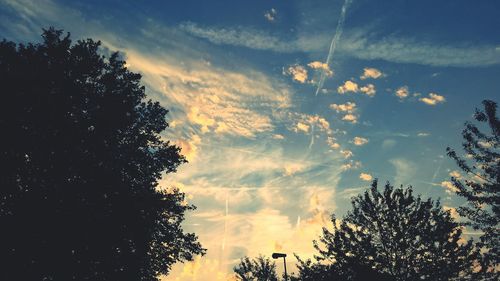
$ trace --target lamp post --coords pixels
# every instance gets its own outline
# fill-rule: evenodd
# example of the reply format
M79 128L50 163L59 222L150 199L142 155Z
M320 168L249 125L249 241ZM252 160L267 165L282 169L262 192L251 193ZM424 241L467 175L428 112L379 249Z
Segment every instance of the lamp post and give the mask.
M273 259L277 259L282 257L284 260L284 267L285 277L285 281L289 280L288 279L287 275L286 262L286 254L282 253L273 253L272 256Z

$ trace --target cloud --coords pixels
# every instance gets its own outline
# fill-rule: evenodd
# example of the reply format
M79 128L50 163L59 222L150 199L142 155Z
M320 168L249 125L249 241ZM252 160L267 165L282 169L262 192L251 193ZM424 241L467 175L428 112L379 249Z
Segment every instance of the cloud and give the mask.
M417 38L399 37L389 36L376 38L367 31L352 30L344 36L337 49L338 53L365 60L382 60L399 63L412 63L424 65L441 66L474 67L500 64L500 55L495 45L477 45L467 42L460 42L453 45L446 45L440 42L426 42ZM215 44L222 44L247 47L252 49L273 51L282 53L305 52L314 52L326 50L330 43L326 34L311 34L307 33L296 39L280 38L262 30L258 30L251 27L223 27L203 26L190 22L180 24L179 29L193 36L205 39Z
M336 139L332 137L328 137L327 140L327 144L328 144L330 148L334 149L338 149L340 148L340 144L336 142Z
M357 161L349 160L348 162L341 165L341 170L343 171L359 169L362 165L363 164L359 161Z
M446 45L439 42L426 42L417 38L409 38L388 36L384 37L375 38L376 35L370 34L366 31L353 30L347 33L339 47L339 51L356 58L366 60L384 60L399 63L412 63L424 65L439 66L474 67L500 64L500 53L491 45L476 45L472 42L455 43L454 45Z
M289 42L283 41L276 37L265 32L251 28L245 27L203 27L191 22L187 22L179 25L179 29L193 36L205 39L214 44L221 45L227 45L240 46L260 50L269 50L271 51L288 53L298 51L295 47L290 45Z
M358 84L352 81L348 80L346 81L345 81L343 85L342 85L337 88L337 92L340 94L344 94L348 92L352 92L355 93L359 91L359 89Z
M179 140L175 143L180 146L181 150L181 154L184 155L189 162L193 161L195 157L198 150L198 147L201 143L201 138L197 135L193 135L190 139L186 140Z
M274 139L281 140L285 138L283 135L279 134L273 134L272 137Z
M409 95L409 90L407 86L403 86L399 88L395 91L395 94L398 98L403 99L407 98Z
M368 143L369 141L368 139L361 137L357 137L356 135L352 141L353 144L357 146L362 146Z
M388 149L394 147L397 143L398 142L392 139L385 139L382 143L381 147L384 149Z
M445 211L449 211L452 218L456 220L460 218L460 216L456 208L448 206L443 205L443 207L442 207Z
M410 184L411 179L413 178L416 172L418 166L414 163L406 159L402 158L396 158L388 160L390 164L391 163L394 167L396 171L396 174L394 178L394 183L395 185L404 184Z
M289 66L284 73L286 75L290 75L294 81L301 83L307 83L308 75L307 69L301 65L295 64L296 65Z
M265 12L264 15L265 18L270 22L274 22L276 19L277 14L277 10L273 8L269 9L271 10Z
M347 114L342 117L342 120L353 123L353 124L357 123L357 119L358 117L356 115L352 114Z
M453 184L452 182L448 181L443 181L439 184L446 189L446 193L450 194L454 194L459 191Z
M453 170L455 171L451 171L449 174L450 176L454 178L459 179L462 177L459 171Z
M321 70L327 77L331 77L333 74L333 72L328 65L328 64L318 61L313 61L308 64L309 67L316 70Z
M360 91L365 94L371 97L375 96L376 92L375 86L372 84L367 84L367 85L360 88Z
M378 79L378 78L382 77L383 73L379 70L375 68L364 68L364 72L362 76L360 76L360 79L364 80L370 78L374 79Z
M359 176L360 179L364 181L372 181L373 177L370 174L366 173L361 173Z
M159 93L163 99L167 99L169 104L178 108L177 115L184 111L177 119L183 119L198 127L202 133L212 132L218 134L232 135L252 138L260 133L272 131L273 127L271 117L276 108L287 108L289 103L289 94L286 86L274 83L261 73L250 70L242 73L223 69L201 63L193 62L191 66L180 66L168 63L170 58L159 55L154 58L147 57L131 49L124 49L130 69L143 73L143 81L153 90Z
M478 141L478 143L482 148L486 148L487 149L492 147L493 146L492 142L486 141Z
M442 96L435 93L429 93L428 97L425 97L418 99L422 102L428 105L434 106L440 103L444 103L445 102L445 98Z
M284 170L284 175L286 176L290 176L295 174L295 173L303 171L307 165L305 165L302 163L289 163L285 165Z
M308 133L310 128L310 126L301 122L298 122L295 128L294 129L295 132L299 132L300 131L306 133Z
M340 150L340 152L343 156L346 159L350 158L354 155L352 151L350 150Z
M342 112L352 113L353 112L356 110L356 104L353 102L348 102L344 104L332 104L331 103L330 108L336 111L337 113Z
M311 131L313 127L319 130L319 132L323 132L327 135L331 135L333 133L331 129L328 121L324 118L318 115L312 115L300 113L289 112L286 116L282 118L292 122L292 126L289 127L290 130L296 132L302 132L307 133Z

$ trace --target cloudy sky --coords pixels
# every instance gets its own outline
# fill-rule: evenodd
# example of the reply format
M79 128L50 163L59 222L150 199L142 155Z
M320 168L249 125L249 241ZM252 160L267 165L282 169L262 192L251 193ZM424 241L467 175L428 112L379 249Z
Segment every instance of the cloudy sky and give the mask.
M178 264L165 280L228 280L233 267L241 256L270 255L274 250L309 257L313 254L312 241L328 223L331 212L341 216L350 208L349 198L365 189L372 179L413 186L418 193L440 199L448 209L464 203L454 196L448 181L458 168L444 155L447 146L460 147L460 130L483 99L498 99L500 92L500 2L483 0L404 1L398 0L377 1L361 0L296 1L291 0L239 1L81 0L0 0L0 37L19 42L40 41L41 28L51 26L71 32L74 39L91 38L102 40L104 51L119 50L132 70L142 74L147 94L170 110L168 117L171 126L163 135L178 144L189 161L175 174L167 175L161 182L162 188L176 186L188 194L189 201L199 208L188 215L185 230L197 233L208 254L192 263ZM289 257L291 269L295 258Z

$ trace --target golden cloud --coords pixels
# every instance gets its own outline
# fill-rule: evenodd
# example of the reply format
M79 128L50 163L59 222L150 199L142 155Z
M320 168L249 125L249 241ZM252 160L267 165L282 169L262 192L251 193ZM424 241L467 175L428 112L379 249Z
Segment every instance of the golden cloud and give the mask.
M353 102L348 102L344 104L332 104L331 103L330 108L336 111L337 113L342 112L352 113L353 112L356 110L356 104Z
M428 97L425 97L418 99L422 102L426 104L434 106L440 103L444 103L446 101L444 97L435 93L429 93Z
M345 81L343 85L342 85L337 88L337 92L340 94L344 94L350 92L351 92L355 93L359 91L359 87L357 83L356 83L352 81L349 80Z
M294 81L298 82L303 84L309 82L307 81L308 77L308 73L306 68L300 65L296 64L296 65L289 66L285 72L283 73L286 75L290 75Z
M367 85L360 88L360 91L370 97L371 97L375 96L376 92L375 86L372 84L367 84Z
M360 77L362 80L370 78L375 79L382 77L383 73L379 70L375 68L364 68L364 72L362 76Z
M318 61L313 61L308 64L309 67L316 70L321 70L326 76L330 77L333 75L333 71L330 68L328 64Z
M453 184L452 182L448 181L442 181L440 185L445 188L446 188L446 192L449 194L453 194L459 191Z
M347 121L353 123L357 123L357 116L353 114L347 114L343 116L342 120Z
M370 174L366 173L361 173L359 177L361 180L366 181L372 181L373 177Z
M403 99L408 97L409 95L409 90L407 86L403 86L399 88L395 91L395 94L398 98Z
M353 144L357 146L361 146L366 144L370 141L368 139L361 137L354 137L352 141Z

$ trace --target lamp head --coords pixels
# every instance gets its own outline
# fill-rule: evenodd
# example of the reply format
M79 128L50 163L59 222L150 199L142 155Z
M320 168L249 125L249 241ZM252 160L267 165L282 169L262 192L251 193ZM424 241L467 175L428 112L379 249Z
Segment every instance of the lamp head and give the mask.
M273 259L281 258L284 257L282 258L286 257L286 254L282 253L273 253L272 256Z

